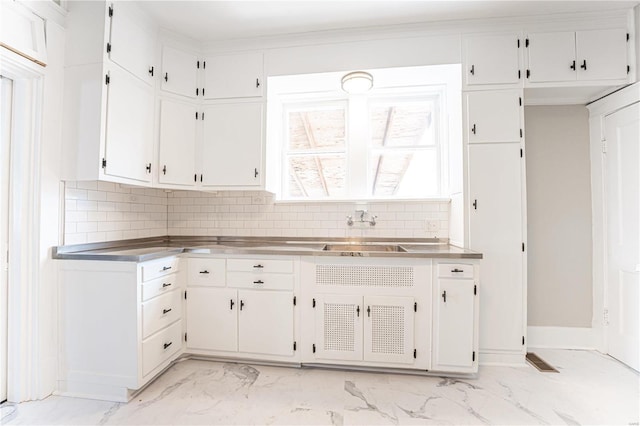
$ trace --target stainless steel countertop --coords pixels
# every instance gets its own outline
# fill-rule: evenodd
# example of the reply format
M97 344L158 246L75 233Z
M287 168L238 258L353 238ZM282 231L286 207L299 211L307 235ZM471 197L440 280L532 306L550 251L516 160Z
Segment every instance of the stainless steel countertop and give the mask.
M415 238L411 239L377 238L295 238L269 237L162 237L53 247L52 255L54 259L94 260L109 261L141 262L184 253L204 254L259 255L324 256L368 257L481 259L483 254L451 245L444 239ZM400 251L377 251L380 246L400 246ZM324 250L327 244L334 246L333 250ZM370 246L375 246L376 251L369 251ZM345 249L340 248L345 244Z

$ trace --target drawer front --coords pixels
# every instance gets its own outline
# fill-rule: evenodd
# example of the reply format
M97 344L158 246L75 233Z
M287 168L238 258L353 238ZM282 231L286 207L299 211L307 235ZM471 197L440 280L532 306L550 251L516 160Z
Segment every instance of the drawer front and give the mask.
M181 312L182 302L181 298L182 292L175 290L142 303L142 319L143 339L181 318Z
M190 258L188 261L188 282L190 286L225 286L225 259Z
M444 264L439 262L438 267L438 277L459 278L467 278L472 279L474 276L474 267L472 264L448 263Z
M260 274L249 272L228 272L227 277L228 287L261 289L286 290L291 290L294 286L294 276L291 274L270 274L266 273Z
M147 375L157 367L177 353L182 348L182 321L178 321L165 329L142 342L142 366L143 376Z
M293 273L293 260L255 259L227 259L227 271L261 273Z
M159 295L167 293L180 287L178 280L178 274L171 274L156 279L154 280L148 281L142 284L142 301L146 301L150 299Z
M167 275L171 274L177 271L179 266L179 259L175 257L169 257L171 258L166 258L143 263L141 267L142 269L142 280L147 281L151 280Z

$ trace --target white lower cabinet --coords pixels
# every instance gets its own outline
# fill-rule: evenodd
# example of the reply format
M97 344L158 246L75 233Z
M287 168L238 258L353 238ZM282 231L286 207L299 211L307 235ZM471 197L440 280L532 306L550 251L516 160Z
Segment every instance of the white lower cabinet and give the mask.
M294 316L293 293L288 291L238 290L239 307L238 318L238 351L241 352L270 355L278 355L289 356L293 355L294 331Z
M237 352L238 340L237 291L233 289L221 288L189 287L187 293L187 349Z
M363 350L362 303L362 296L358 295L318 295L313 302L315 317L315 334L313 348L316 358L332 360L362 360Z

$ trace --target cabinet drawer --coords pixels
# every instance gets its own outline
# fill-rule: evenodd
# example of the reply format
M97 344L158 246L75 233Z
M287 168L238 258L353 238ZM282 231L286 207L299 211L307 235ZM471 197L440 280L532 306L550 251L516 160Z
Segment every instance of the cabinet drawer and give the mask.
M188 282L190 286L196 286L200 285L205 286L225 286L225 259L219 259L195 258L190 258L188 262Z
M175 290L168 293L161 295L142 304L142 319L143 339L181 318L181 310L182 302L181 298L182 292Z
M149 373L179 351L182 345L182 322L178 321L165 329L142 342L142 365L143 377Z
M472 279L474 276L474 269L473 265L469 264L461 264L457 263L445 264L440 263L438 266L438 277L464 278L468 278Z
M167 293L179 287L178 274L170 274L165 276L158 278L154 280L148 281L142 284L142 301L146 301L161 294Z
M147 281L151 280L176 272L178 269L179 263L179 259L174 257L170 257L143 263L141 267L142 271L142 280Z
M256 259L227 259L227 270L230 271L246 272L261 273L293 273L293 260Z
M229 287L243 288L289 290L294 288L294 276L290 274L269 274L267 273L259 274L251 272L229 272L227 275L227 282Z

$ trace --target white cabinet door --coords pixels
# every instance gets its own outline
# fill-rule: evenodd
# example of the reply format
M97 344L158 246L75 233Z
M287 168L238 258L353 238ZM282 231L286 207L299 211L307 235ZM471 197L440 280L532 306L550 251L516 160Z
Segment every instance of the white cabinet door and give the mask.
M438 279L434 295L434 321L433 325L434 341L434 346L433 370L438 371L472 372L477 361L474 349L474 338L475 302L474 279Z
M247 353L293 356L294 328L293 292L254 290L238 290L239 308L239 351Z
M153 111L154 95L153 88L115 65L110 68L107 100L105 158L106 162L105 171L107 175L130 179L142 182L151 182L151 166L153 127Z
M410 364L414 364L414 299L410 297L372 296L365 296L364 301L364 346L364 360L369 361Z
M225 289L202 287L190 287L187 291L187 347L191 349L237 352L238 347L237 297L235 289Z
M243 53L241 54L223 55L210 57L205 60L205 98L209 99L224 98L259 97L263 95L263 53Z
M110 59L129 71L142 80L150 84L153 84L153 75L157 72L157 68L154 63L155 41L154 36L143 27L129 8L136 7L131 3L122 2L113 6L114 10L111 20L111 31L108 49Z
M480 349L488 351L523 351L522 339L524 335L523 302L523 251L522 186L520 144L515 143L469 145L469 207L470 211L469 236L470 249L483 253L481 282L482 294L482 305L492 309L480 309Z
M197 79L198 70L197 65L198 60L195 55L176 49L167 46L163 46L162 53L161 89L173 93L190 97L196 97Z
M604 80L627 79L627 51L628 45L626 39L626 31L622 29L582 31L576 32L576 51L578 80Z
M469 143L506 142L520 141L521 124L520 117L522 91L518 90L495 90L488 91L469 92L465 94L467 119L468 123L465 130Z
M528 68L530 72L528 79L531 82L553 82L576 81L575 32L553 32L551 33L533 33L528 35L528 45L526 49L528 56Z
M466 85L505 84L518 83L520 79L519 70L519 49L518 45L519 35L513 32L512 34L485 35L473 35L465 36L463 43L463 53L465 68L464 72Z
M168 184L195 186L195 164L196 154L195 150L196 136L196 109L192 104L164 99L160 103L160 126L159 149L159 183Z
M263 134L263 108L261 103L238 103L236 104L226 104L212 105L205 108L203 153L202 157L203 165L203 186L259 186L261 181Z
M315 298L315 356L319 359L346 360L363 360L363 331L362 322L363 316L362 297L358 295L320 295Z

